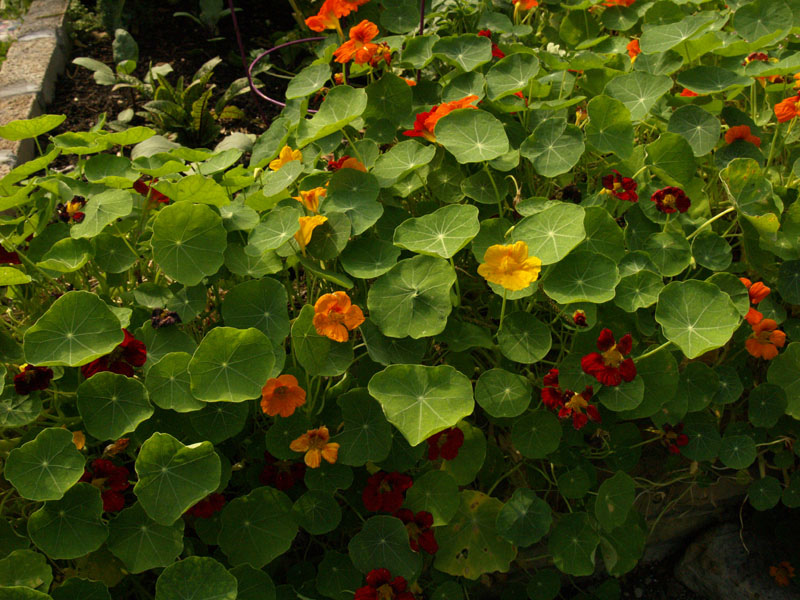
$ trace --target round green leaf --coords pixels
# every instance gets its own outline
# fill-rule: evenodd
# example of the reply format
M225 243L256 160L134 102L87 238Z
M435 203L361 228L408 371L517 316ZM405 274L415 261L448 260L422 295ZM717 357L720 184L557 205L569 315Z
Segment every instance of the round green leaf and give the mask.
M307 247L308 254L313 258L321 260L331 260L336 259L348 242L351 235L351 221L345 214L337 212L326 212L327 220L314 230L313 236ZM297 245L293 239L292 244Z
M122 561L128 571L135 574L159 567L165 567L173 563L183 550L184 520L178 519L174 524L167 526L159 524L148 517L139 502L120 512L109 524L108 548L112 554Z
M361 279L368 279L378 277L388 271L396 264L401 252L399 248L388 242L374 238L361 237L349 243L340 256L341 265L347 273L354 277Z
M469 34L455 35L441 38L433 44L432 50L434 55L455 67L459 68L463 71L468 72L485 63L491 61L491 40L471 33Z
M290 443L312 427L307 416L304 412L296 411L294 414L287 418L276 419L268 430L265 437L266 449L275 457L282 460L296 460L299 455L290 449Z
M697 413L697 419L691 421L687 418L685 422L686 426L684 432L689 437L689 443L681 449L681 453L691 460L699 461L712 460L716 457L719 451L721 441L721 437L717 428L716 423L710 421L706 418L704 413Z
M170 409L180 412L191 412L202 408L206 405L195 398L190 389L190 377L188 371L188 366L192 356L185 352L173 352L167 354L157 363L148 370L145 383L150 399L157 406L164 409Z
M747 494L749 502L756 510L763 511L774 508L781 499L783 489L779 481L775 478L771 476L766 476L753 482L748 488Z
M445 573L473 580L478 579L482 574L496 571L507 572L516 554L516 547L499 535L496 524L503 505L500 501L481 492L472 490L460 491L460 503L458 511L449 524L442 528L437 536L439 547L434 564L435 568Z
M111 352L124 339L119 320L103 301L97 295L84 291L71 291L58 298L50 307L23 335L23 346L26 362L41 366L80 366Z
M580 467L575 467L563 473L558 477L557 482L559 493L566 498L571 499L579 499L585 496L588 492L592 485L586 470Z
M222 305L222 313L224 321L227 326L243 329L253 327L259 330L276 343L281 342L288 336L290 328L287 307L288 301L285 287L274 279L266 277L261 279L246 281L235 286L228 291Z
M753 426L758 427L770 428L775 426L780 418L785 412L788 405L786 394L782 388L772 383L762 383L751 391L748 398L748 419Z
M674 281L667 285L659 295L655 316L656 321L662 325L664 335L681 349L688 358L694 358L708 351L722 346L729 340L740 323L740 318L729 296L712 284L695 280Z
M83 208L85 216L83 220L70 228L70 234L72 238L91 238L97 236L108 225L118 219L125 217L131 213L133 206L133 197L129 191L118 189L114 190L107 190L92 196Z
M383 461L388 455L391 448L391 427L384 416L380 406L369 394L366 388L358 388L345 393L336 400L341 409L344 426L340 433L335 436L332 440L340 445L337 462L345 465L362 466L369 461L377 463Z
M387 366L391 364L409 364L421 362L429 343L428 339L424 338L418 339L408 338L391 338L384 336L372 322L368 319L359 327L370 357L375 362Z
M768 382L780 386L785 392L788 404L786 413L796 418L800 418L800 343L792 342L776 358L772 360L767 373Z
M330 493L319 491L308 491L298 498L292 507L292 511L299 525L306 531L312 535L321 535L333 531L339 524L341 520L341 509L339 505Z
M220 517L221 527L219 538L219 546L233 565L247 564L259 569L288 550L297 533L298 527L292 512L292 503L284 493L270 487L258 487L245 496L241 496L233 500L225 506Z
M337 342L317 333L316 329L313 324L314 310L312 305L305 305L292 326L292 343L297 360L310 376L338 376L345 372L353 360L353 339L343 342Z
M340 130L352 121L359 117L366 107L367 103L367 92L362 89L356 89L347 85L337 85L330 90L319 110L311 119L301 119L296 134L298 147L302 148L310 143L325 137Z
M442 257L447 259L451 258L477 235L480 227L478 217L478 209L471 205L449 205L421 217L408 219L395 229L393 241L395 245L419 254Z
M31 119L11 121L0 127L0 137L4 138L11 141L16 141L24 139L35 138L59 126L66 119L66 115L59 115L45 114Z
M794 21L794 16L791 8L783 1L756 0L738 8L733 17L733 26L739 35L749 42L753 42L777 30L787 31Z
M383 515L369 518L364 524L360 532L352 537L348 545L349 555L355 567L365 574L376 568L389 568L392 573L410 580L416 579L422 567L421 556L410 549L408 533L402 521L394 517Z
M201 410L192 412L189 416L189 420L193 429L203 438L217 444L238 434L242 431L248 416L250 407L245 403L230 403L225 402L205 405Z
M666 277L672 277L681 273L690 263L692 256L690 247L684 235L669 232L651 234L645 245L645 250L662 275Z
M524 457L533 459L542 458L556 450L559 446L562 434L561 424L555 414L544 410L535 410L524 415L514 421L511 432L512 442L514 446Z
M486 76L487 90L489 99L494 101L527 88L529 81L537 75L539 68L539 62L535 55L518 52L503 58L491 67Z
M434 519L433 525L437 527L448 523L456 513L459 505L458 486L453 478L449 473L439 470L431 470L415 480L413 485L406 493L405 506L415 512L424 511L431 513Z
M729 267L732 261L732 252L731 247L725 239L712 231L708 230L704 230L693 240L691 251L697 263L701 266L713 271L723 271Z
M793 260L782 263L779 270L777 286L782 298L787 302L793 304L800 304L800 260Z
M110 234L102 233L92 239L92 243L94 248L94 261L101 270L110 273L121 273L125 271L133 265L138 260L138 256L132 251L122 238Z
M331 67L327 64L313 64L303 69L292 78L287 87L285 95L286 99L302 98L311 94L319 90L331 77Z
M646 54L665 52L677 46L686 42L696 34L710 25L717 17L714 12L703 12L687 17L676 16L664 24L654 24L646 29L641 36L640 41L642 52Z
M67 490L62 499L45 503L44 506L30 516L27 526L29 538L52 559L74 559L90 553L98 549L108 537L108 528L102 521L103 505L99 489L87 483L79 483Z
M537 173L545 177L553 177L568 172L580 159L585 149L583 138L583 132L576 126L559 119L546 119L538 125L531 136L526 139L520 147L520 154L531 161Z
M406 140L397 144L387 152L379 155L371 172L378 180L381 187L388 187L400 180L413 171L430 163L433 159L436 151L434 146L426 146L414 140Z
M634 274L622 278L616 288L615 304L627 312L634 312L640 308L647 308L657 301L658 295L664 286L662 277L648 270L640 270Z
M745 435L733 435L723 437L719 450L719 458L726 467L737 469L744 469L748 467L755 461L757 452L755 443L752 437Z
M252 230L248 239L248 244L245 248L245 252L252 256L261 256L265 251L277 249L290 239L299 229L299 217L303 215L303 211L299 202L289 205L280 205L272 209L260 223Z
M153 413L146 388L139 380L111 372L100 372L83 382L77 389L77 407L88 433L99 440L115 440L132 431L142 422L149 418Z
M642 377L638 376L635 379L622 385L614 386L605 386L597 393L597 401L610 410L617 412L635 409L643 403L645 392L645 385Z
M236 243L229 243L225 251L224 258L224 264L232 273L248 278L259 278L269 274L276 273L282 270L283 265L280 259L274 251L265 251L259 255L255 256L247 253L244 246Z
M368 385L369 393L380 403L387 418L404 436L411 446L415 446L439 431L454 426L462 418L472 413L474 406L472 386L468 378L451 366L443 366L431 367L419 365L391 365L372 377Z
M542 569L533 573L530 581L527 586L528 597L534 600L554 600L557 596L561 588L561 576L557 571L550 569Z
M512 242L523 241L528 244L529 254L540 259L543 265L555 263L564 258L568 253L585 239L584 219L585 213L582 207L573 204L559 203L533 215L525 217L515 225L512 234Z
M56 428L47 428L40 432L34 439L11 451L6 461L3 474L6 480L12 484L23 498L40 501L61 499L66 491L74 485L83 475L85 460L72 441L72 433L66 429Z
M191 556L170 565L159 575L156 584L155 600L237 600L237 579L228 572L222 564L210 557Z
M426 256L417 256L399 262L373 283L369 290L367 302L371 320L378 326L383 334L390 337L411 337L416 339L435 335L444 330L448 316L453 308L450 299L450 290L456 278L453 268L442 258Z
M32 282L30 276L17 269L10 267L0 267L0 285L4 286L11 285L20 285Z
M545 292L551 299L561 304L580 302L602 303L613 299L615 295L614 289L620 279L619 272L615 262L607 257L583 251L577 251L572 253L551 268L544 279L542 285Z
M602 95L591 99L587 106L589 120L586 125L586 141L598 151L602 153L612 152L624 160L630 157L633 151L634 135L630 112L620 100Z
M699 94L708 94L727 91L738 88L749 86L753 84L753 78L739 75L732 71L717 66L701 65L689 69L678 74L676 83Z
M135 463L135 469L139 478L133 490L147 515L160 525L172 525L187 509L217 489L220 481L221 463L210 442L203 442L186 446L169 434L155 433L142 445Z
M629 110L633 121L642 121L660 97L664 95L673 86L672 78L661 75L653 75L643 72L634 72L628 74L615 77L605 87L604 94L621 101Z
M352 600L354 590L362 586L363 575L356 570L349 556L332 550L326 550L323 558L319 565L316 580L316 589L324 596L333 600ZM252 600L259 600L257 597Z
M517 488L498 514L496 524L498 534L519 547L529 546L537 542L547 534L550 529L552 518L550 506L533 491L526 488Z
M564 573L577 576L591 575L594 571L594 555L600 539L588 514L581 512L575 512L561 516L549 538L548 549L557 568Z
M696 172L696 168L693 151L688 141L678 134L669 132L665 132L660 135L658 139L646 146L647 157L646 162L651 170L659 177L671 185L688 185ZM654 207L652 203L647 204Z
M788 486L783 491L781 499L784 505L790 508L795 508L800 507L800 474L796 471L791 478Z
M690 104L679 108L671 115L668 124L668 131L683 136L691 147L695 157L706 155L715 147L719 140L721 129L721 125L719 119L697 105Z
M629 512L633 506L635 497L635 485L633 479L623 471L618 471L615 475L605 481L600 485L595 503L595 517L605 530L610 531L623 525L627 519Z
M213 329L202 339L189 364L188 368L191 379L191 391L197 399L207 402L241 402L260 397L262 387L270 376L275 360L273 347L268 338L260 331L252 327L244 330L231 327L218 327Z
M3 589L4 595L4 600L52 600L51 596L42 592L23 586L11 586Z
M503 124L495 117L486 111L470 109L460 109L447 114L437 122L435 129L436 140L447 150L452 153L459 163L473 163L491 160L503 155L509 150L509 143Z
M261 570L252 568L248 565L240 565L230 570L230 573L236 577L238 586L237 600L276 600L276 590L275 585L272 579L268 574Z
M474 481L478 473L483 466L486 457L487 447L486 439L481 429L470 424L464 420L457 425L464 435L464 441L455 459L443 461L442 470L452 476L457 485L464 486Z
M155 260L166 275L186 285L195 285L201 282L204 277L212 275L222 266L227 242L227 235L220 216L207 205L180 202L162 208L153 223L153 234L150 242Z
M334 173L327 187L328 191L322 206L322 213L338 212L346 214L351 223L353 234L358 235L369 229L382 216L384 208L377 200L380 189L379 183L374 175L354 169L340 169Z
M35 394L24 396L17 396L12 388L6 388L0 398L0 427L7 428L17 427L22 425L26 425L37 419L42 409L42 401L39 395Z
M306 469L304 481L309 490L317 490L332 493L337 490L349 488L353 481L353 470L349 467L337 463L331 464L323 461L318 469ZM297 456L290 449L291 458ZM285 446L288 448L289 441Z
M56 242L37 264L38 267L45 269L62 273L70 273L78 270L86 264L91 257L92 249L91 243L83 239L66 238Z
M687 408L688 412L697 412L707 407L711 402L718 388L719 380L718 374L707 365L701 362L691 362L686 367L681 374L678 389L680 393L684 393L687 397Z
M515 417L523 414L530 404L532 391L530 383L525 377L507 371L503 369L496 368L483 372L477 380L475 388L475 400L488 414L494 417Z
M112 600L109 590L103 582L84 579L77 577L70 577L63 582L60 586L52 590L51 593L53 600L72 600L76 598L81 598L81 600Z
M505 357L515 362L527 364L537 362L546 356L550 349L552 342L549 328L530 313L520 311L508 315L503 319L502 327L497 336L499 346L502 353Z
M49 589L53 577L51 568L43 554L25 549L20 549L12 552L0 561L0 585L4 595L9 587L16 587L28 589ZM39 596L31 596L31 598L50 598L43 594ZM23 596L12 596L11 598L23 598Z
M486 83L486 79L480 72L472 71L458 74L453 77L448 79L442 91L442 101L447 102L460 100L468 96L475 95L482 100L485 95L484 90Z

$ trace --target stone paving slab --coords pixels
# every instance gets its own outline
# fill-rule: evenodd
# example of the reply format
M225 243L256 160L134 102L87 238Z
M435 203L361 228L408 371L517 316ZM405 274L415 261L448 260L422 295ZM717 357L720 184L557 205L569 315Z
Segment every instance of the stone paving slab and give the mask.
M26 119L41 115L46 105L53 99L57 77L64 70L69 54L69 41L66 13L69 0L34 0L23 20L21 27L15 31L17 38L10 48L0 71L0 125L15 120ZM25 140L14 142L0 138L0 178L12 168L34 157L34 140Z

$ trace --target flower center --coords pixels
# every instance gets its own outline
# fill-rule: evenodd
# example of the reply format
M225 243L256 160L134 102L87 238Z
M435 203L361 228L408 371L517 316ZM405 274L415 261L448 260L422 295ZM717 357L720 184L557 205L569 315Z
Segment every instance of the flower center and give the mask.
M758 342L762 344L771 344L770 336L772 332L768 330L763 330L753 336L756 340Z
M392 600L394 597L394 592L390 584L387 583L380 586L377 590L377 600Z
M617 346L616 344L608 350L602 353L602 358L605 365L609 367L616 368L623 362L624 358L622 354L617 350Z
M328 440L317 434L311 434L309 437L309 451L314 450L318 450L320 451L324 449Z
M414 540L414 539L418 538L421 533L419 526L413 521L406 524L406 528L410 539Z
M380 484L378 488L378 491L382 493L388 493L392 492L392 486L384 479Z
M288 391L288 387L283 385L276 388L275 387L274 394L280 396L286 395Z
M667 207L671 208L675 206L676 202L676 200L675 196L671 194L666 194L662 200L662 204Z
M565 406L575 412L580 413L588 406L588 403L582 395L583 394L575 393L574 392L570 400L566 402Z
M621 182L617 181L614 181L613 186L613 190L616 191L622 189L622 185Z

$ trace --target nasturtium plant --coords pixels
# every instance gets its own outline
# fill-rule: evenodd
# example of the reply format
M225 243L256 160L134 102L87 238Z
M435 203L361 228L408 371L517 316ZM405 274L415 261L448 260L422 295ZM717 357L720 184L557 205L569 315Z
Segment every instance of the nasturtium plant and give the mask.
M179 600L389 597L424 599L558 597L564 573L583 595L614 598L615 579L636 568L655 525L669 530L673 516L705 511L683 492L726 480L755 511L800 507L800 342L800 178L795 1L742 0L404 1L332 0L270 6L278 17L294 13L275 48L259 51L245 38L254 77L286 77L284 92L254 80L252 91L267 100L256 126L228 101L251 88L244 77L219 96L210 76L219 58L204 64L192 81L173 82L165 64L136 80L131 35L118 28L114 68L83 58L98 82L128 87L138 106L80 132L58 114L0 125L0 138L34 144L39 153L0 177L0 278L4 307L0 332L0 584L9 598ZM651 513L666 493L670 511Z

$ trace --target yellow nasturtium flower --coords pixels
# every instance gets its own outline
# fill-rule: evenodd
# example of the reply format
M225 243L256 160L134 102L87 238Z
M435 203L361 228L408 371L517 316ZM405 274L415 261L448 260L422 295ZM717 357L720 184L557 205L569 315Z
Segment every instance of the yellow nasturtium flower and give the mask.
M280 170L283 166L289 162L296 160L300 161L303 157L300 150L294 150L288 145L282 148L277 158L269 163L269 168L274 171Z
M541 260L535 256L528 257L528 245L523 241L508 245L493 245L486 250L483 263L478 266L478 273L489 282L497 284L509 291L515 291L525 289L532 282L536 280L541 270Z
M305 253L305 249L311 239L313 231L316 227L324 223L328 220L327 217L319 215L312 216L299 216L300 230L294 234L294 238L300 247L304 255Z
M326 196L327 190L323 187L317 187L307 191L300 191L300 196L292 197L302 204L308 210L313 213L318 213L320 200Z

